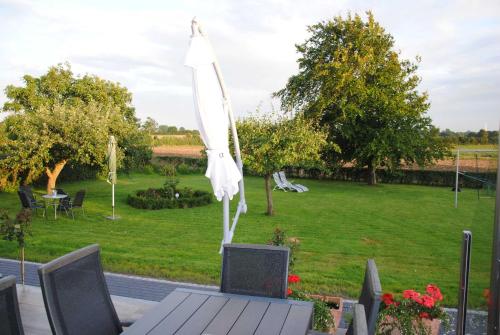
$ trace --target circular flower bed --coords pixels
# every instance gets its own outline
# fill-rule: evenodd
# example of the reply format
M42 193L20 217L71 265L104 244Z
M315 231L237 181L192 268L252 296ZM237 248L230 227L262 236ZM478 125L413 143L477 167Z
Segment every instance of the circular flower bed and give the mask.
M131 207L142 209L150 209L154 210L166 208L188 208L202 206L212 203L213 199L212 194L208 192L199 190L193 190L189 188L186 188L179 190L169 187L166 187L158 189L152 188L145 190L139 190L134 194L128 195L127 202Z

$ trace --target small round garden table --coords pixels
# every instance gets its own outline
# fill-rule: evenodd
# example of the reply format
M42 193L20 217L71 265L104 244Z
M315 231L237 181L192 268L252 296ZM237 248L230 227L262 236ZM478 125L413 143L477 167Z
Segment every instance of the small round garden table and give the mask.
M57 217L57 208L58 204L57 200L62 199L67 197L69 195L63 194L46 194L46 195L41 196L47 200L52 200L52 204L50 204L54 206L54 218L56 221Z

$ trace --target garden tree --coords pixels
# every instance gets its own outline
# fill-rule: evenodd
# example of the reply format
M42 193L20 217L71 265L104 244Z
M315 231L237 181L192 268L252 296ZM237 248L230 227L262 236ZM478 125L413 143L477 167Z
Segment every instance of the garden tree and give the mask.
M145 131L150 135L157 133L159 128L158 126L158 122L152 118L151 117L147 117L145 121L142 124L141 128Z
M478 136L480 139L480 143L483 144L488 144L489 142L489 136L488 131L484 130L486 129L482 129L478 132Z
M47 73L37 78L27 75L23 77L25 86L19 87L9 85L6 89L7 100L2 110L12 112L1 124L7 139L0 143L0 166L0 170L6 170L7 174L0 183L15 185L20 179L25 183L32 182L44 172L48 177L47 192L55 187L58 176L68 162L79 165L103 167L107 140L110 133L117 137L119 149L118 156L119 165L125 156L139 152L150 156L150 145L142 142L151 140L140 132L134 109L131 105L131 94L118 84L107 81L94 76L74 77L68 65L49 68Z
M308 166L315 165L320 159L320 151L327 144L326 139L327 135L325 131L318 128L314 120L305 118L301 115L296 116L293 120L278 113L255 115L236 122L243 162L246 167L255 172L264 176L267 201L267 215L273 215L273 207L271 183L272 174L288 166Z
M168 130L169 126L167 125L159 125L157 134L161 134L163 135L168 134Z
M416 90L421 79L416 75L417 64L408 60L402 60L394 49L394 39L374 19L372 13L368 12L366 22L358 15L348 15L346 19L339 16L330 21L321 22L308 28L311 37L302 44L295 46L301 56L298 60L299 73L290 77L284 89L275 93L281 100L283 110L294 110L303 112L307 117L314 118L329 129L329 140L339 145L341 151L325 151L325 157L329 164L339 164L352 163L359 167L367 167L369 171L368 184L376 184L376 169L380 167L395 168L404 163L417 163L422 165L443 156L447 148L426 113L429 107L427 94Z

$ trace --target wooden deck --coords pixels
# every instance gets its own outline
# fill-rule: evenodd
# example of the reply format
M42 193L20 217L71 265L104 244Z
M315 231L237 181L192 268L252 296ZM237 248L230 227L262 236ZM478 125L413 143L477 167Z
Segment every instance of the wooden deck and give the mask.
M40 287L25 285L17 285L17 291L20 307L21 317L26 335L52 335L47 318ZM112 296L112 300L114 304L120 319L135 320L139 319L149 309L159 303L156 302L119 296Z

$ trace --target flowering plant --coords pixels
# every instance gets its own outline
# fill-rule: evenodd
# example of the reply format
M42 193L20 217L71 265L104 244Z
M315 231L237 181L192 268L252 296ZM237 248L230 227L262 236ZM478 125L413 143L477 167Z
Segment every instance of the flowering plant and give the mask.
M432 333L427 320L440 319L445 327L448 328L448 316L440 304L443 300L443 296L438 286L429 283L426 288L426 293L422 294L413 290L405 290L402 295L402 298L395 298L393 294L389 293L383 294L378 321L378 334L391 334L394 330L398 330L401 335L412 334L426 335Z
M314 299L308 296L297 288L298 284L301 280L300 276L293 274L288 274L288 285L289 285L287 294L289 299L290 298L295 300L310 301L314 303L313 324L315 330L324 331L329 331L331 327L335 327L335 321L330 313L330 309L326 302L322 301L318 299ZM289 287L293 287L293 289Z

